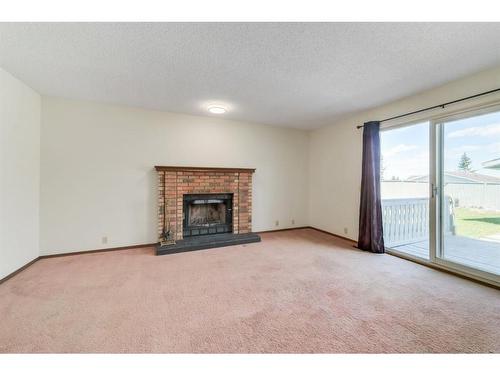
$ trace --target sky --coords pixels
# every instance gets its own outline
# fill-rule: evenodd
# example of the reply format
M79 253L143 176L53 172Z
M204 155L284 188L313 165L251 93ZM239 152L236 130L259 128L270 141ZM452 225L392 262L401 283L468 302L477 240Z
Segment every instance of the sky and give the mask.
M500 177L500 171L482 168L481 163L488 160L500 158L500 112L488 114L446 123L444 129L444 161L445 171L456 171L461 156L465 152L472 161L472 169L478 173ZM402 179L417 175L429 175L429 126L427 122L402 128L390 130L381 131L381 143L383 175L384 179L390 179L394 177Z

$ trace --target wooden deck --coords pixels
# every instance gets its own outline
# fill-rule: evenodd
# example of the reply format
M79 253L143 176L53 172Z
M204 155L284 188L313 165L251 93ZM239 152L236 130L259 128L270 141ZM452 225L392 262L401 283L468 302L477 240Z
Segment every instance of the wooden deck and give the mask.
M444 259L450 261L499 275L500 275L500 242L480 240L461 236L445 235L444 242ZM429 260L429 241L425 240L396 246L388 246L395 250Z

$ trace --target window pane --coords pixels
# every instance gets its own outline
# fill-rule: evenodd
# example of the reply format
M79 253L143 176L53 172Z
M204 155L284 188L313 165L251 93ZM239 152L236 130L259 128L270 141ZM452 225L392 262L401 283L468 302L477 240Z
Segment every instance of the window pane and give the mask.
M443 213L443 247L440 255L443 259L500 275L500 112L497 112L444 123L443 173L442 177L444 197L441 209Z
M428 259L429 255L429 123L426 122L410 126L381 132L381 186L384 232L384 240L386 247L415 256Z

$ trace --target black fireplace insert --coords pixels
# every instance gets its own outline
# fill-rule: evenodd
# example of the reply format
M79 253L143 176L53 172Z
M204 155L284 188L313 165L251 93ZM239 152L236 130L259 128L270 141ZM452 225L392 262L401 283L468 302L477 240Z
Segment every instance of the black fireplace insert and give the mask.
M183 197L183 237L185 237L225 233L233 233L233 228L232 212L233 206L233 194L185 194Z

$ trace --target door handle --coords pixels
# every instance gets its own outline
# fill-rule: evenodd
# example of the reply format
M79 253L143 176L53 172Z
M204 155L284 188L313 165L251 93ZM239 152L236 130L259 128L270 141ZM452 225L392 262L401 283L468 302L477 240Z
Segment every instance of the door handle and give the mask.
M435 198L438 194L439 190L438 192L438 187L433 184L431 184L431 198Z

